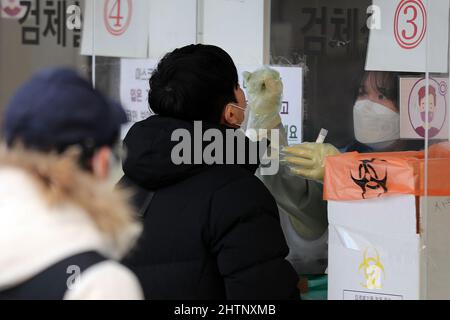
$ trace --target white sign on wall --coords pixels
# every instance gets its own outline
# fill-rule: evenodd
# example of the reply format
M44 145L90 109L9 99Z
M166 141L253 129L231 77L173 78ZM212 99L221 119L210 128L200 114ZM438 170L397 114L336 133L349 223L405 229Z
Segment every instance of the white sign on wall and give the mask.
M379 27L371 29L366 64L366 70L381 71L426 72L438 72L447 73L448 68L449 0L373 0L373 6L380 8L376 12L377 17L373 17L380 22Z
M226 51L234 58L236 63L252 65L260 65L268 63L269 59L270 23L270 1L266 0L199 0L199 4L202 8L202 36L201 43L216 45L222 48Z
M86 2L83 31L82 46L82 54L129 58L144 58L159 59L166 53L183 46L198 43L217 45L232 55L237 63L262 65L269 62L270 22L270 0L113 0L91 0Z
M129 123L123 127L122 137L123 139L131 126L135 123L146 119L152 115L148 104L149 80L157 64L157 60L139 59L121 59L121 73L120 92L121 102L124 107L128 117ZM282 101L281 113L281 117L286 130L289 144L297 144L302 142L302 104L303 78L302 69L298 67L282 67L274 66L272 67L280 73L284 86L284 93ZM244 71L254 71L259 67L252 67L238 66L238 70L241 85L244 89L242 75Z
M91 55L93 54L103 56L122 57L145 58L148 56L148 0L91 0L86 3L81 53L84 55Z
M157 64L157 60L139 59L121 59L120 99L129 120L128 124L124 125L122 132L122 139L123 139L133 124L146 119L152 115L148 102L149 84L149 80Z
M284 89L281 112L282 121L286 128L288 144L299 144L303 142L302 132L303 132L303 76L303 69L299 67L280 67L274 66L273 68L277 70L280 74L284 85Z

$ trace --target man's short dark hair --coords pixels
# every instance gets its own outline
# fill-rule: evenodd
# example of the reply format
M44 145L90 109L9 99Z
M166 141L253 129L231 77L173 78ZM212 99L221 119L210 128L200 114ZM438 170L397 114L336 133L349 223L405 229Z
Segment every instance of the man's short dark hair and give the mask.
M149 104L153 112L158 115L188 120L200 120L219 123L225 105L231 102L236 102L234 91L238 85L238 76L236 67L231 57L222 49L216 46L197 44L177 49L165 56L159 63L150 80Z

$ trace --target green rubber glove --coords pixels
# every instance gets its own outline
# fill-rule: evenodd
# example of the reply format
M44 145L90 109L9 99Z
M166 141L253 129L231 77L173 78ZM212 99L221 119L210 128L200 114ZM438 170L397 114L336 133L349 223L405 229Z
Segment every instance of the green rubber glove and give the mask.
M323 182L325 170L325 161L326 157L340 154L339 150L330 144L304 143L303 144L287 147L282 149L281 161L287 163L288 166L293 174L309 180Z

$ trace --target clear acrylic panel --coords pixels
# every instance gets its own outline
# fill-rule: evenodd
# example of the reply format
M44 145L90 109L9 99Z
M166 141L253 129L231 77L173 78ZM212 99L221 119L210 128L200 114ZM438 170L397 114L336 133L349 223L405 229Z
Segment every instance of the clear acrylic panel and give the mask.
M448 97L449 79L449 14L450 8L449 1L423 1L426 16L429 22L426 38L426 63L424 99L419 104L424 129L424 159L423 182L424 188L421 200L421 215L424 264L423 263L424 279L423 299L450 299L450 282L446 273L450 265L450 249L447 228L450 223L448 206L450 193L447 186L450 179L447 169L450 163L449 142L449 101Z
M409 291L409 297L425 299L450 298L450 283L445 273L450 266L450 248L446 228L450 223L446 210L450 201L447 195L446 185L450 177L446 175L446 155L432 150L449 139L448 79L449 43L449 1L421 0L402 1L364 0L321 1L311 0L272 0L271 23L271 60L272 64L299 65L304 69L303 108L303 131L304 141L313 141L322 127L329 130L328 142L333 144L342 151L374 152L421 151L416 174L417 210L417 234L412 233L411 240L417 238L417 255L398 254L395 258L406 261L401 268L415 275L410 279L404 279L391 269L396 265L381 254L381 258L386 264L382 275L387 287L379 288L366 295L361 293L360 298L405 298L401 295L390 295L393 274L396 280L418 284ZM356 112L357 102L367 100L390 109L398 114L400 125L398 132L390 132L388 126L384 135L375 135L376 122L363 122L362 116ZM400 139L375 144L377 138L395 137L400 131ZM389 235L385 234L377 241L388 239ZM355 290L365 291L358 283ZM372 132L366 130L368 126L374 126ZM356 297L340 293L340 297ZM430 195L442 194L438 197Z

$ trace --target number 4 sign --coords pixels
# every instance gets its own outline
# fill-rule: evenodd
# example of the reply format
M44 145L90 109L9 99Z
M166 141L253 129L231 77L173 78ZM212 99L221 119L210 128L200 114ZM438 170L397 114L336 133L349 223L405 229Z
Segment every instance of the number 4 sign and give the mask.
M130 24L132 19L133 7L133 1L129 0L124 1L118 0L107 0L104 5L104 12L103 16L106 29L111 34L115 36L120 36L126 32Z
M446 73L448 68L449 5L449 0L373 0L373 6L380 9L375 11L381 24L381 28L371 29L366 64L366 70L381 71L426 72L439 72Z
M84 28L82 43L82 54L86 55L90 55L94 54L102 56L141 58L147 57L148 51L148 0L93 0L86 2L86 6Z

